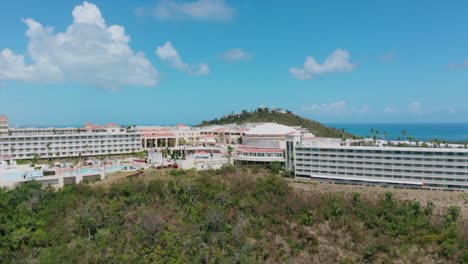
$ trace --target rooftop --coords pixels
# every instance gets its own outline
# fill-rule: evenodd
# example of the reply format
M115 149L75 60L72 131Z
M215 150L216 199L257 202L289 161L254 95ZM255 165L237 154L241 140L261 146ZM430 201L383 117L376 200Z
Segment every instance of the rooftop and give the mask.
M267 123L255 127L244 133L247 135L271 135L280 136L284 135L284 136L292 134L299 134L301 133L297 130L291 127L279 124L273 123Z

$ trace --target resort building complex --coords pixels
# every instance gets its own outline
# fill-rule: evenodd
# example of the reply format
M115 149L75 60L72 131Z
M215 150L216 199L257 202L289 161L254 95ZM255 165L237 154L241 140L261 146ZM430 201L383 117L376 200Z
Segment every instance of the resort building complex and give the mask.
M12 160L40 158L63 158L85 156L128 154L143 150L168 149L172 150L179 149L183 146L208 146L237 144L244 133L259 124L234 125L197 127L191 127L181 124L174 126L122 126L112 123L105 125L99 125L87 123L82 127L64 128L9 128L7 116L0 115L0 160Z
M59 158L85 156L107 155L131 153L141 149L141 135L131 127L125 128L115 124L109 124L102 126L88 123L80 128L8 128L8 118L1 116L0 132L0 159L8 160L40 158Z
M154 164L153 160L167 164L166 159L171 156L171 162L178 162L181 168L195 168L202 169L217 168L232 162L237 165L248 164L265 164L276 162L284 164L287 170L292 171L296 178L349 183L375 184L410 187L454 189L468 190L468 150L460 145L448 145L443 147L427 144L423 147L406 142L390 142L385 140L320 138L301 127L291 127L274 123L257 123L221 125L202 127L190 127L182 124L175 126L120 126L116 124L98 125L87 123L81 128L10 128L7 116L0 116L0 169L19 159L85 157L134 153L148 149L148 162Z
M408 187L456 189L468 190L468 149L460 148L436 148L381 146L377 147L365 146L354 146L335 140L317 138L313 139L306 139L299 137L289 137L288 142L289 157L286 162L286 166L294 171L297 178L302 178L351 183L361 183L368 184L375 183Z
M244 125L240 126L236 125L215 126L199 127L190 127L183 124L180 124L175 126L140 126L136 127L137 131L141 133L142 141L142 148L146 149L161 148L171 148L186 145L199 145L206 146L220 144L224 145L237 144L243 134L257 124Z
M237 149L237 154L234 158L235 164L263 164L276 161L279 162L285 162L286 144L286 138L290 135L295 135L299 136L301 134L297 129L283 125L270 123L266 123L258 126L246 132L242 139L242 144Z

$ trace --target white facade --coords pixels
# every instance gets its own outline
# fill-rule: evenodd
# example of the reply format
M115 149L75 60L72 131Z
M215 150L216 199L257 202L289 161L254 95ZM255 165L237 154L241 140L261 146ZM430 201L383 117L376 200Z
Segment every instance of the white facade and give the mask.
M350 183L373 183L411 187L457 189L468 190L468 149L442 148L382 147L341 146L337 144L314 144L310 142L304 142L297 138L288 141L289 156L294 157L287 162L287 166L293 169L297 178L307 178L330 181L338 181Z
M87 156L125 154L135 152L141 150L141 134L129 128L124 128L114 124L109 124L105 126L99 126L91 124L86 124L84 128L7 128L7 133L0 134L0 159L30 159L37 155L40 158L58 158Z
M236 151L237 155L234 157L234 161L239 164L248 163L258 163L281 162L285 162L286 140L289 135L300 135L299 131L293 128L287 126L271 123L267 123L257 126L246 132L242 139L242 145L237 148Z

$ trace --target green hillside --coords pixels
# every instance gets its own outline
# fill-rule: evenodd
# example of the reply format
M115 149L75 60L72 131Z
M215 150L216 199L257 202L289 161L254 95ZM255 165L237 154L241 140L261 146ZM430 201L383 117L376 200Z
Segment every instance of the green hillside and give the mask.
M202 172L174 170L161 170L145 171L143 175L109 184L105 182L68 186L58 192L31 182L13 190L0 189L0 263L324 263L468 263L468 232L459 207L453 206L436 214L433 204L399 200L390 192L371 199L355 191L351 196L340 193L323 193L294 189L289 181L264 170L228 167L223 170Z
M286 111L267 108L257 108L256 110L250 111L243 110L240 114L231 114L224 116L221 118L208 121L204 121L197 126L217 125L250 123L253 122L273 122L289 126L300 126L309 130L309 131L317 136L324 137L330 137L339 138L344 137L348 138L356 136L340 130L326 126L318 122L298 116L290 111Z

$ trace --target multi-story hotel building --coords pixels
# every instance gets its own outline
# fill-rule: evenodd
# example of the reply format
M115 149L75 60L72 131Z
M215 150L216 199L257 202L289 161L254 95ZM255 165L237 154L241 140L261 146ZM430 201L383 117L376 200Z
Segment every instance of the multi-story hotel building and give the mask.
M295 177L350 183L374 183L410 187L457 189L468 190L468 149L458 148L431 148L409 147L379 147L349 146L338 141L334 142L330 141L326 142L320 139L303 140L299 137L290 137L287 143L287 151L286 166L295 172Z
M273 123L264 123L266 124L259 125L246 132L242 139L242 144L236 149L237 155L233 157L236 164L264 164L272 162L285 162L285 158L286 140L288 136L293 135L298 136L302 134L297 130L291 127Z
M218 144L222 145L237 144L238 140L245 132L249 130L247 127L235 125L213 126L208 126L199 128L197 127L190 127L183 124L180 124L172 127L168 126L140 126L136 128L142 135L142 145L144 149L163 148L171 148L183 145L214 145Z
M87 123L83 128L8 128L8 118L0 115L0 158L7 159L30 159L36 156L43 158L59 158L85 156L108 155L132 153L141 150L141 134L131 127L122 127L116 124L109 124L102 126Z

